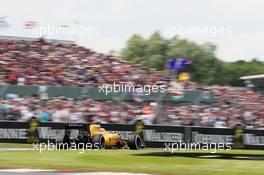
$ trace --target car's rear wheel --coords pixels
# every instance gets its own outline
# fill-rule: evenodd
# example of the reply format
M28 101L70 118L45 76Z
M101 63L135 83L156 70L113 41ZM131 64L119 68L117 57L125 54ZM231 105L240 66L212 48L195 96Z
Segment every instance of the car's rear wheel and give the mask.
M142 149L142 142L140 136L138 135L133 134L133 135L128 136L128 143L129 149L136 150Z
M104 149L105 147L105 140L103 136L104 135L99 134L98 135L94 135L92 138L92 142L94 150L95 149Z

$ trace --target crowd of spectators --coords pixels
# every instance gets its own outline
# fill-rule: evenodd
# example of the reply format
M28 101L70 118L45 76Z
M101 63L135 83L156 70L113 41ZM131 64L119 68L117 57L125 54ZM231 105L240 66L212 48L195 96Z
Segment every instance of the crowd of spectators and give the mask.
M61 97L49 99L42 99L34 97L16 97L0 99L0 119L22 121L26 121L33 117L37 117L41 121L66 122L85 122L96 121L112 123L133 123L136 119L141 119L147 124L156 123L170 125L225 127L232 127L240 123L244 124L250 128L264 128L264 97L246 88L224 87L205 87L216 94L214 102L193 102L174 105L170 103L163 103L161 108L159 103L155 101L151 102L137 101L96 101L88 97L81 99L68 99ZM94 52L88 49L69 43L48 43L43 40L35 41L0 40L0 84L35 85L49 85L54 86L81 87L89 85L97 86L100 84L117 82L154 85L155 84L163 84L169 87L170 77L157 71L124 61L120 60L115 57ZM193 82L185 81L180 84L183 90L193 90L204 87Z
M86 48L70 43L54 43L46 42L43 40L34 41L10 40L0 40L0 84L36 85L68 86L68 87L77 86L81 87L87 85L94 85L117 82L131 82L139 84L146 84L150 85L159 83L160 84L167 84L169 76L161 75L158 71L124 61L110 55L106 55L92 51Z
M49 121L58 122L90 122L95 121L105 123L127 123L131 122L143 114L152 114L155 105L150 104L150 105L146 103L143 107L142 104L138 105L136 103L115 101L95 101L87 97L81 100L72 99L68 99L61 97L51 99L47 100L42 100L38 98L32 97L27 97L23 98L12 98L1 100L0 109L1 113L0 116L4 119L20 121L28 121L33 117L37 117L41 121L45 122Z
M133 123L138 119L143 120L145 124L160 124L186 126L203 126L221 128L231 128L239 124L243 124L249 128L264 128L264 98L263 96L245 88L236 88L227 87L223 88L212 88L212 89L216 95L214 102L204 102L184 103L176 105L168 102L163 103L161 109L157 102L143 102L139 103L134 101L120 101L116 100L110 101L96 101L88 97L79 100L73 99L68 99L61 97L43 100L34 97L14 98L2 99L0 106L0 115L4 120L28 121L33 117L37 117L40 121L67 122L92 122L96 121L106 123Z
M203 103L199 103L201 102L190 104L180 104L175 107L170 104L166 104L165 111L167 117L165 123L170 123L176 125L201 126L205 126L221 128L231 128L239 124L243 124L249 128L264 128L264 99L263 95L254 92L246 88L222 87L215 88L213 86L211 89L215 95L215 102Z

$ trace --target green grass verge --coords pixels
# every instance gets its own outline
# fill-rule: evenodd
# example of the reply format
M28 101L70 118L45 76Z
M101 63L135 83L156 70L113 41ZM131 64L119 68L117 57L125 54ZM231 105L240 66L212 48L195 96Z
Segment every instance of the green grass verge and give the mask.
M18 143L0 143L0 148L17 148L20 147L18 148L24 147L22 148L27 147L32 148L32 144Z
M193 158L174 156L155 156L150 153L163 152L168 152L161 149L148 149L139 151L125 150L109 150L87 151L84 153L78 153L78 151L45 151L41 153L32 150L24 151L0 151L0 168L35 168L58 169L64 169L64 168L82 171L102 171L125 172L133 172L144 173L159 174L202 175L263 175L264 169L263 170L264 161L248 160L231 160L215 159ZM240 154L249 154L264 155L264 151L250 150L234 150L230 151L218 151L217 153ZM145 155L150 154L152 155Z

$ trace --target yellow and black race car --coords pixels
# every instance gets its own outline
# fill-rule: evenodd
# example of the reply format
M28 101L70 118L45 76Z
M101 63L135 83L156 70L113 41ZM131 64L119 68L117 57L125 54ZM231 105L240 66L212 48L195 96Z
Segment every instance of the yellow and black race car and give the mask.
M63 139L57 140L57 142L67 143L69 144L73 143L77 144L82 143L87 144L85 143L90 143L100 149L111 148L127 148L135 150L141 149L144 147L144 143L143 138L140 134L131 134L126 138L122 137L119 133L115 133L107 131L103 128L101 126L99 123L90 123L88 124L66 124L65 127L65 133ZM72 138L72 134L73 130L78 131L77 136L78 137Z

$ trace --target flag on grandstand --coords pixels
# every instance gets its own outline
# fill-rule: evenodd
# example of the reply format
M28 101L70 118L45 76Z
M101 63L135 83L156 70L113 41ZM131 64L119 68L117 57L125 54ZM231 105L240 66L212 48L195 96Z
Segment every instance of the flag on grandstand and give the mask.
M190 79L190 77L189 73L185 72L181 72L178 77L178 80L181 81L185 81Z
M32 29L37 27L37 22L35 21L25 21L24 26L25 29Z
M165 69L172 71L174 68L175 60L173 59L168 59L165 65Z
M168 70L173 71L177 70L175 71L181 70L187 65L192 64L192 61L188 59L180 58L176 58L178 59L168 59L166 63L165 68Z
M0 16L0 28L8 28L9 26L9 22L8 24L7 17L5 16Z
M181 72L184 68L187 65L192 64L192 61L188 59L182 58L179 58L175 59L168 59L165 65L165 69L169 70L169 71L173 72L173 79L177 79L178 77L179 72Z

